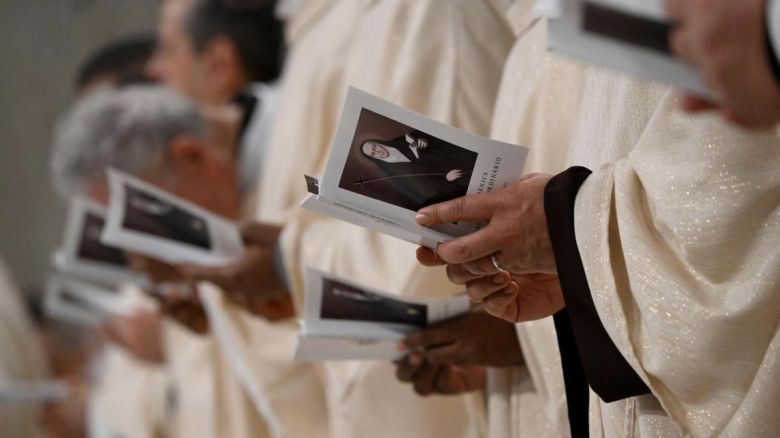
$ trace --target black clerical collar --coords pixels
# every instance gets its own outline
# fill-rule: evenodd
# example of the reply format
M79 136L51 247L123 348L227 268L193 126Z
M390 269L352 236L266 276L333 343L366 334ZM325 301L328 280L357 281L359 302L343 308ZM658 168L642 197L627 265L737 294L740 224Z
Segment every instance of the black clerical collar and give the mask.
M247 89L245 89L233 98L232 102L241 108L242 114L241 122L239 132L239 138L243 138L251 120L256 110L259 103L257 97ZM239 145L242 143L239 140Z

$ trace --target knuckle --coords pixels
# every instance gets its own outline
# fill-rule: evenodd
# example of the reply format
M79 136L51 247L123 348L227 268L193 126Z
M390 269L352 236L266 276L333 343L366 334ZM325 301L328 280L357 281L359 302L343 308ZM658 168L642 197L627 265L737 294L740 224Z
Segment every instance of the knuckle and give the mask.
M471 260L472 256L472 252L470 247L460 240L456 240L451 244L452 251L457 260L466 261Z
M452 204L452 213L454 218L460 218L464 216L466 212L467 206L467 202L465 197L461 197L456 199Z

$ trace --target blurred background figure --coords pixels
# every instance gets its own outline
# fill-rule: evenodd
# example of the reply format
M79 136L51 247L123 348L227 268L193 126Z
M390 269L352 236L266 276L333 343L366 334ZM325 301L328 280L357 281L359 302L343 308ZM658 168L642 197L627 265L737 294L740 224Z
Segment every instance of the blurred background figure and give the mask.
M21 295L2 259L0 259L0 317L0 385L41 380L49 376L49 372L42 346L36 336L35 326ZM0 429L5 437L42 437L41 412L36 404L13 404L0 402Z
M140 35L117 40L106 45L90 56L84 63L77 74L75 86L76 93L80 96L100 86L122 86L137 83L151 82L152 78L146 73L146 67L155 47L155 38L151 35Z
M276 106L277 95L275 83L281 72L284 55L283 25L275 16L275 1L230 2L222 0L165 0L162 5L158 27L158 39L156 52L146 68L149 75L189 96L201 104L217 106L232 102L238 105L238 138L235 154L241 170L240 178L242 190L251 190L262 169L266 138L270 131Z

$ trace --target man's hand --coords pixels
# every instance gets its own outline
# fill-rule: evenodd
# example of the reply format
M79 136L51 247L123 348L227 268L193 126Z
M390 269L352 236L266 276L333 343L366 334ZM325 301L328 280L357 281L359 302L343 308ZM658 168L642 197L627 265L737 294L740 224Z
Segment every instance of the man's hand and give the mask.
M162 342L162 319L159 312L146 309L140 309L129 316L115 316L104 325L103 331L106 337L140 360L152 364L163 364L165 357Z
M544 209L544 189L551 176L540 174L533 174L524 177L505 189L489 194L470 195L424 208L418 212L417 221L420 225L434 226L455 222L472 222L487 221L487 225L480 230L440 245L435 255L429 250L421 249L417 254L421 263L429 265L437 261L463 265L464 270L480 277L499 273L490 256L494 254L503 267L513 274L520 275L531 273L555 273L556 269Z
M415 391L422 396L428 396L433 394L448 395L461 394L484 389L486 385L486 370L481 367L461 367L454 365L436 365L428 363L421 353L412 353L395 363L397 367L396 372L397 377L400 381L413 384Z
M512 276L512 293L502 293L484 294L484 288L480 288L480 282L476 281L472 282L468 290L473 300L481 300L483 306L488 313L496 317L512 322L523 322L536 320L552 315L566 307L557 275L543 274L528 274L521 276Z
M430 365L455 365L463 367L479 366L500 367L520 366L524 362L514 324L499 319L482 312L471 312L466 314L447 320L408 335L402 342L402 347L407 351L421 353Z
M282 227L259 223L252 223L245 227L241 234L246 245L246 250L241 259L230 265L217 267L206 267L191 265L180 265L178 270L183 278L191 282L206 281L213 283L222 289L233 303L256 315L262 316L270 320L277 320L291 317L294 313L291 299L276 271L273 252Z
M282 230L282 227L274 225L257 222L253 222L245 226L242 231L242 236L244 243L248 245L259 246L267 248L272 248L277 244L279 236Z
M209 323L207 315L197 294L194 289L188 292L166 294L165 296L160 298L161 311L167 316L173 319L196 334L205 335L209 330Z
M686 96L683 106L687 111L720 110L727 119L747 127L768 127L780 121L780 86L771 69L766 39L764 17L767 0L666 0L666 9L671 18L677 22L677 27L672 36L671 44L675 53L698 70L703 81L720 100L717 104L692 95Z
M255 313L261 312L263 305L262 301L271 299L275 300L284 299L290 295L278 277L274 265L272 249L256 245L246 246L246 251L238 261L229 265L217 267L207 267L191 265L183 265L178 267L182 277L191 282L205 281L213 283L225 292L226 296L235 304Z

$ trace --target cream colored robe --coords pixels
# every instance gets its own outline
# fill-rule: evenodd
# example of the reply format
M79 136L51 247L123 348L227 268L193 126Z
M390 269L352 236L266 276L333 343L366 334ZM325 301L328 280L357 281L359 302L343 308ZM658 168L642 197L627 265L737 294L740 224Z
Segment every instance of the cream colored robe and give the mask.
M108 344L102 354L99 374L90 391L89 410L90 435L97 437L125 436L130 437L211 437L220 435L213 418L215 409L213 367L211 362L216 350L210 338L193 334L173 321L165 320L162 326L162 340L166 358L165 364L157 366L139 361L118 347ZM121 287L122 299L128 307L152 307L156 306L138 286L129 284Z
M502 20L503 10L493 2L452 1L385 1L366 2L357 28L344 35L342 27L335 33L345 41L329 40L333 45L321 43L324 35L311 30L310 41L302 41L297 49L301 60L295 77L283 85L291 97L282 103L298 109L280 117L268 162L286 163L267 175L260 211L261 219L286 223L281 242L291 287L299 300L303 291L303 271L307 265L397 294L439 296L452 294L457 288L448 282L442 270L423 268L416 262L412 245L341 222L312 215L296 207L305 194L302 174L322 172L348 83L438 119L476 133L487 134L502 66L512 41L511 31ZM328 395L331 411L331 437L459 436L472 437L484 434L484 402L480 395L422 398L396 380L393 364L372 362L335 362L326 364Z
M168 427L165 416L167 412L166 403L166 390L168 383L167 375L162 367L143 363L119 348L110 344L105 347L101 357L102 373L100 380L94 383L90 390L88 415L89 423L89 433L91 437L104 437L129 436L141 438L152 438L167 435Z
M164 367L146 363L135 358L121 348L111 343L107 343L99 354L97 361L98 365L95 380L91 382L88 403L88 432L91 437L104 437L129 436L141 438L153 438L167 434L167 424L166 392L168 385L168 378ZM128 310L141 307L154 307L150 301L137 286L129 284L120 287L118 294Z
M652 390L652 395L606 404L591 396L591 434L601 436L671 436L682 433L693 436L775 436L780 428L780 394L777 332L780 308L780 267L777 237L780 233L780 172L780 142L775 132L751 133L726 124L717 115L689 116L681 114L675 91L594 71L583 102L592 109L584 118L575 147L575 161L596 170L580 189L575 208L577 238L592 294L603 325L623 355Z
M252 315L230 304L219 289L215 285L204 284L200 286L201 299L208 312L211 330L219 349L217 365L218 393L217 419L221 436L240 437L291 437L312 438L328 436L328 419L322 382L316 368L310 364L293 363L292 358L298 334L298 326L293 321L281 322L270 322Z
M546 50L546 21L535 17L532 10L536 1L516 0L508 12L508 20L512 25L517 39L505 66L494 115L491 136L495 139L531 147L523 173L543 172L556 174L564 169L569 160L569 150L579 113L585 74L582 66L550 54ZM489 374L489 424L491 437L557 437L569 435L566 400L555 330L551 318L517 325L518 336L526 363L524 367L511 369L490 369Z
M13 281L10 272L0 257L0 319L0 381L9 383L44 379L48 373L45 357L33 323L30 319L21 297L20 292ZM0 405L0 436L12 438L24 438L42 436L38 425L39 412L36 405Z
M216 350L210 359L217 387L215 395L215 420L222 436L237 437L271 437L278 436L312 438L328 436L328 415L321 372L317 365L293 363L292 357L299 330L294 322L271 323L251 315L229 303L213 285L200 288L201 297L210 319ZM306 0L296 7L287 25L287 41L291 47L282 81L281 94L278 98L277 120L299 119L301 124L294 129L295 134L316 133L315 124L306 118L327 111L328 101L284 85L300 76L306 77L304 82L314 87L308 80L314 72L308 65L311 53L329 55L319 59L319 79L328 80L328 71L342 69L334 61L342 51L335 42L344 41L364 2L354 1ZM286 185L294 184L286 171L295 155L266 153L264 169L254 197L248 205L258 209L266 200L286 196ZM294 141L310 142L316 135ZM225 327L215 331L215 320ZM323 44L323 35L330 40L331 44ZM279 143L278 134L270 141ZM306 102L303 107L292 104ZM309 34L317 34L314 40ZM300 129L307 125L312 129ZM256 216L253 210L248 216ZM280 174L286 179L279 181Z

